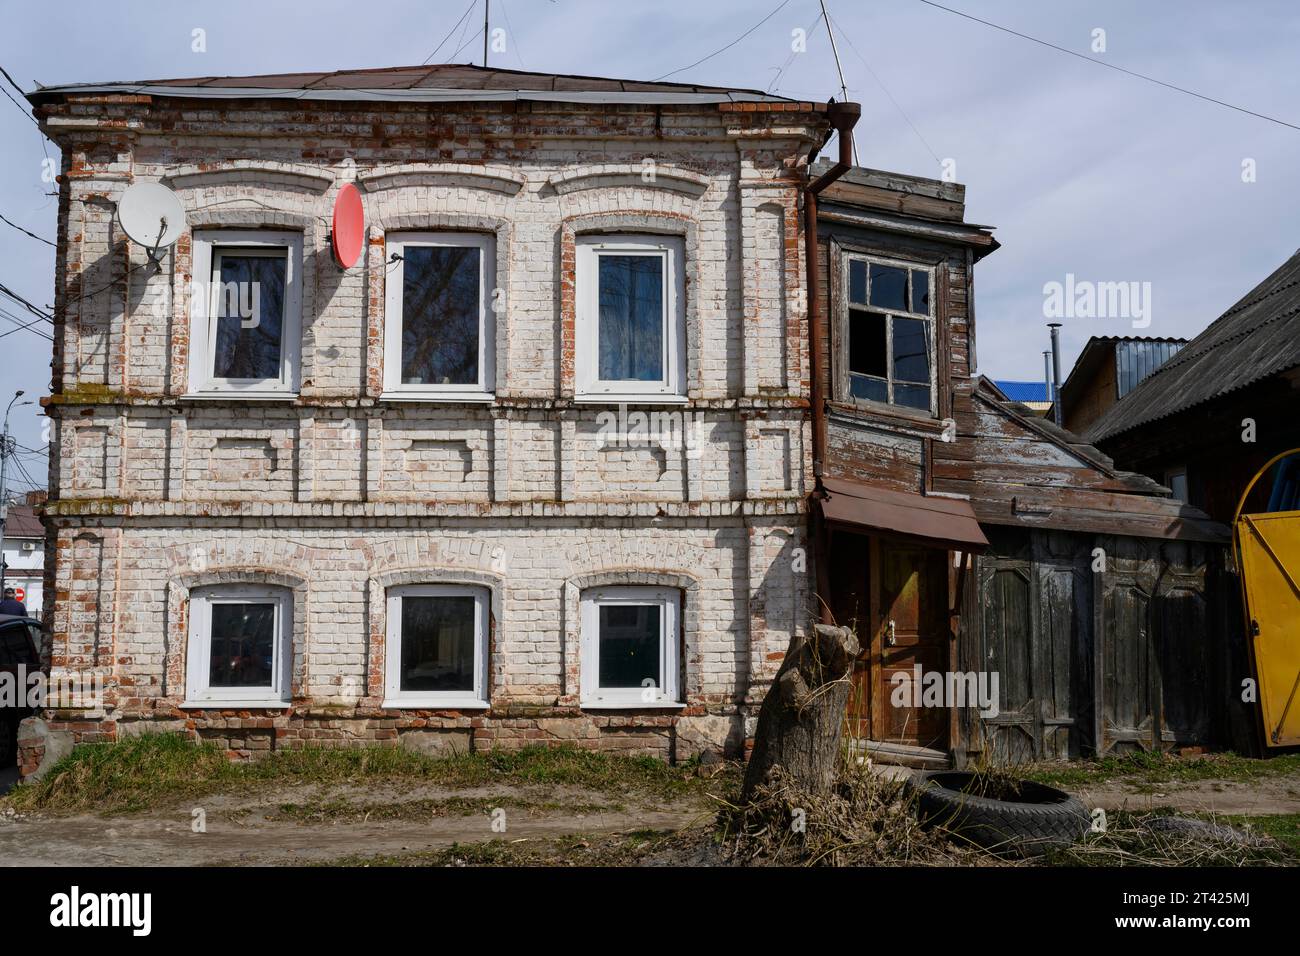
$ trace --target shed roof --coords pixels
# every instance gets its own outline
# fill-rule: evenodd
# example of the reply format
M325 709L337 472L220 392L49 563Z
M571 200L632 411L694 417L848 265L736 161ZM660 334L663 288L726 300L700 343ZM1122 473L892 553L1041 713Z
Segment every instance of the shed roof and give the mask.
M40 520L31 506L25 505L12 505L7 509L4 531L4 537L9 538L43 538L45 533Z
M1100 441L1210 401L1300 365L1300 250L1296 253L1129 393L1127 397L1107 410L1087 432L1088 441Z
M432 102L478 101L503 102L524 100L579 103L705 104L762 103L785 109L823 109L825 104L800 101L747 89L508 70L464 64L436 64L414 66L239 76L214 76L42 86L26 96L35 105L66 95L110 93L193 98L279 98L297 100L339 100Z

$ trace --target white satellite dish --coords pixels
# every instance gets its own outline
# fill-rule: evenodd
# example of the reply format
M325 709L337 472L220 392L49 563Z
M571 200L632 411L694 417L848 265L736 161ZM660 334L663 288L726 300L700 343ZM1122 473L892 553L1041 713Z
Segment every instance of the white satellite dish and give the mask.
M117 214L120 226L129 238L149 249L151 258L158 249L175 243L187 225L184 209L178 196L168 188L156 182L141 182L129 186L118 201Z

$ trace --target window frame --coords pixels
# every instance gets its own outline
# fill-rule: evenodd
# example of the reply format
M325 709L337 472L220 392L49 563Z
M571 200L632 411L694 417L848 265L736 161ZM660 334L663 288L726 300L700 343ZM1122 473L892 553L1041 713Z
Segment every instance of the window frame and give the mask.
M397 585L388 587L385 602L387 618L386 628L383 707L393 709L486 709L490 707L488 683L489 648L491 624L491 590L486 585L437 583ZM402 599L406 597L436 597L440 596L471 597L475 598L474 687L468 691L404 691L400 690Z
M680 589L664 586L615 585L591 587L583 591L580 597L580 706L589 709L628 709L679 708L686 705L682 697L682 593ZM660 624L660 685L652 700L643 699L644 688L600 688L599 683L599 608L611 604L636 605L657 604L661 607Z
M937 419L941 406L939 366L939 325L938 292L936 284L937 265L880 255L857 248L838 247L837 322L838 343L835 382L838 401L860 408L929 419ZM898 317L922 322L927 336L930 400L928 409L854 396L851 390L851 375L849 364L851 333L850 312L853 308L885 316L886 393L892 397L896 382L893 369L893 318ZM927 313L908 312L870 304L870 269L872 264L887 267L900 268L907 271L906 294L910 303L912 292L911 271L922 271L928 275L929 300ZM855 260L863 262L867 267L866 305L855 305L850 298L850 263ZM905 382L900 384L922 384Z
M488 233L449 231L408 231L404 230L385 235L385 292L383 358L383 390L379 398L386 400L489 402L495 399L495 361L496 315L493 296L496 285L496 235ZM418 385L401 383L402 359L404 258L390 264L393 253L403 257L408 246L453 248L474 247L480 250L478 382L471 384L434 385L423 383Z
M291 703L293 592L285 586L243 584L239 585L215 585L192 589L189 596L189 623L186 654L186 679L184 707L221 708L284 708ZM210 683L212 608L214 604L263 603L276 603L271 686L266 688L213 688Z
M192 276L202 276L207 287L192 286L189 382L189 397L252 398L294 398L298 394L301 361L303 234L291 231L213 229L196 231L193 238ZM214 373L216 333L215 307L220 287L214 280L214 269L224 250L242 250L268 256L276 249L284 251L286 264L281 339L280 374L277 378L255 379L233 379L216 377Z
M575 236L575 398L580 401L619 403L682 403L686 401L686 347L685 242L680 236L653 234L619 233ZM656 256L663 260L663 379L655 381L604 380L599 378L599 258L602 254Z

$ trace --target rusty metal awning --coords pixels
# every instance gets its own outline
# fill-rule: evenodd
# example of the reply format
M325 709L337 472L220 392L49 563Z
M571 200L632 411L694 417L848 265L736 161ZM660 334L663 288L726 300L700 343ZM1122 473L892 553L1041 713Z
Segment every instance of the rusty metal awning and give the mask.
M962 499L928 496L884 489L841 479L830 479L822 481L828 496L819 502L827 522L850 525L881 533L898 535L957 550L979 552L987 550L988 542L980 527L970 503Z

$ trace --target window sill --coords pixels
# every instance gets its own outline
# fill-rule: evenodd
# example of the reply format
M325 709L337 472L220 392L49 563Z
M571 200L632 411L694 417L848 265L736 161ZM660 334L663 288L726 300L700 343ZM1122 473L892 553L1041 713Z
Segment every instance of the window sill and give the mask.
M575 396L574 404L597 405L686 405L691 401L687 396L662 394L605 394L584 394Z
M652 709L665 710L678 710L683 709L688 705L684 702L664 701L647 702L638 700L593 700L583 699L580 703L580 708L584 710L648 710Z
M241 390L232 390L188 393L178 396L181 401L223 401L242 400L281 401L290 402L295 401L299 398L298 392Z
M228 710L255 709L288 709L292 703L288 700L274 700L266 699L244 700L191 700L187 699L178 706L182 709Z
M390 710L484 710L489 709L491 705L488 701L476 699L453 699L425 697L404 697L400 698L385 698L380 705L381 709Z
M488 404L496 401L495 393L422 392L406 391L384 391L378 397L379 401L392 402L445 403L469 403Z

